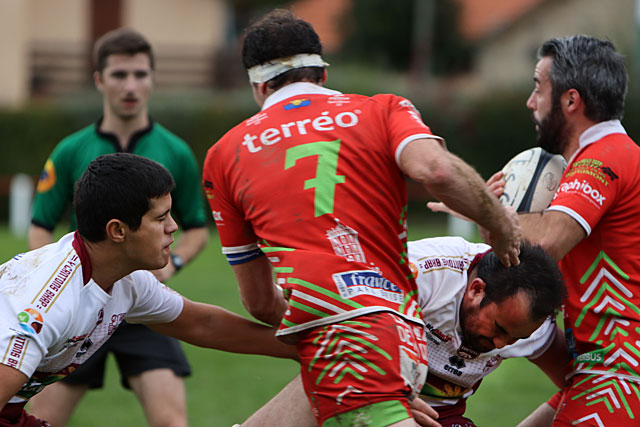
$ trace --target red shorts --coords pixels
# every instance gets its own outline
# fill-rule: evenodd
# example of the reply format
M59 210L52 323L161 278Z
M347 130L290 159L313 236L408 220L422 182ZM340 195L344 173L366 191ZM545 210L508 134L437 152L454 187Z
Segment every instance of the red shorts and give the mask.
M635 383L611 376L581 374L572 378L569 386L565 388L552 426L625 426L640 425L640 387Z
M26 413L24 407L26 403L20 404L6 404L4 408L0 411L0 427L52 427L48 422L37 419L37 418Z
M319 426L348 425L357 425L358 420L372 420L371 426L385 426L411 417L409 402L421 390L427 374L427 346L423 327L408 322L396 315L386 312L379 312L303 332L297 347L301 362L301 374L304 387Z

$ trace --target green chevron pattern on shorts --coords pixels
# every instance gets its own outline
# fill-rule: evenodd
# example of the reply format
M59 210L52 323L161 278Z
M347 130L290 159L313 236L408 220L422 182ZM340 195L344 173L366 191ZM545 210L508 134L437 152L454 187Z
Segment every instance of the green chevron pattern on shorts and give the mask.
M343 325L347 325L358 326L364 328L371 328L371 325L368 324L363 322L362 322L350 320L346 321L340 323ZM318 343L323 337L325 335L329 328L330 327L326 326L323 329L319 334L313 341L313 345L318 345Z
M273 271L276 273L291 273L295 270L291 267L273 267Z
M615 404L612 404L612 399L618 398L617 399L625 409L630 419L635 419L635 417L628 402L626 393L621 388L619 383L613 378L612 379L605 381L599 383L593 387L577 395L572 397L572 400L577 400L581 398L590 396L600 391L600 397L591 399L585 402L585 406L590 406L595 404L602 403L606 406L609 412L613 413ZM636 384L632 382L625 382L634 392L637 399L640 399L640 392ZM584 382L600 376L590 375L589 376L576 384L576 385L584 383Z
M338 301L343 304L347 305L355 309L363 308L363 305L349 300L344 299L338 294L334 292L328 290L324 288L301 279L295 278L287 278L287 282L297 284L300 286L322 294L334 300Z
M357 335L357 332L353 332L336 329L345 326L361 324L361 322L344 322L336 325L330 325L323 328L318 337L314 340L314 344L320 347L316 355L309 364L308 370L311 371L314 365L320 360L330 357L332 360L324 368L316 380L316 384L319 384L326 374L337 365L341 364L345 365L340 370L334 381L337 384L343 379L346 374L350 374L359 379L363 379L362 375L350 366L354 364L353 360L372 369L382 375L387 375L383 369L366 359L367 350L362 351L359 355L353 345L344 345L352 343L358 344L380 354L388 360L392 360L392 357L385 351L376 345ZM319 337L325 338L331 332L336 332L335 336L326 344L319 343ZM337 349L340 352L334 355L329 354ZM370 325L365 324L365 327L370 328ZM373 338L376 338L369 334L362 335L368 335Z

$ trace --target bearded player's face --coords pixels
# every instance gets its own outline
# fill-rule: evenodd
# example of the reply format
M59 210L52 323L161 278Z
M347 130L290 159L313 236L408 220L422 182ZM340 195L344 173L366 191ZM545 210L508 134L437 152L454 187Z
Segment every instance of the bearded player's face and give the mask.
M552 62L552 57L544 57L537 63L534 74L535 87L526 103L527 107L532 110L533 121L536 127L538 145L545 150L554 154L563 154L568 144L568 131L567 122L560 105L560 99L553 99L552 87L549 77L549 72Z

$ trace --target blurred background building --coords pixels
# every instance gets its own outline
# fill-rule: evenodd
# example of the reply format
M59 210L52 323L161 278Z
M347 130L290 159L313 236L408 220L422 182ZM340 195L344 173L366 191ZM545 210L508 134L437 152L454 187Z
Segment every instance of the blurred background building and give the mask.
M358 39L357 34L373 37L356 58L363 61L369 54L375 66L405 67L408 76L421 83L426 79L433 81L433 73L445 89L475 93L507 87L519 87L529 82L536 49L540 42L552 36L583 33L612 40L621 51L634 56L637 51L636 0L616 0L612 2L597 0L404 0L392 2L372 0L301 0L295 1L202 0L0 0L0 32L2 69L0 83L0 106L15 108L25 105L34 97L52 97L68 95L90 85L90 47L96 39L110 29L127 26L137 29L150 39L157 52L157 89L213 89L231 85L240 68L237 63L237 36L252 18L275 6L292 8L298 15L311 22L320 34L329 53L340 53L346 38ZM387 33L386 39L376 40L371 25ZM391 58L386 64L377 60L381 55ZM406 58L398 60L394 55L404 54Z

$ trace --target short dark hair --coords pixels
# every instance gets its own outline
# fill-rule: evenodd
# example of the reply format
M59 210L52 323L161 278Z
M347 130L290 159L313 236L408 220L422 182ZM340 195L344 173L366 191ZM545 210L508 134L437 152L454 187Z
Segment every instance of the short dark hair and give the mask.
M134 55L140 53L148 54L151 69L155 69L155 61L153 51L151 45L143 35L138 32L128 28L120 28L106 33L97 40L94 46L93 55L93 59L95 70L101 73L106 66L107 58L111 55L117 54Z
M153 160L129 153L114 153L100 156L93 160L76 184L74 196L74 206L79 233L90 242L98 242L106 239L106 224L112 219L118 219L124 222L133 230L137 230L141 224L142 218L149 210L151 206L150 201L169 194L175 186L174 180L168 170Z
M485 295L481 303L481 307L491 302L500 303L522 291L528 296L530 303L530 316L532 320L544 319L549 316L554 316L562 304L567 293L563 278L555 260L539 246L523 241L520 247L520 264L516 266L505 267L493 252L488 252L478 263L476 270L477 277L481 278L485 283Z
M572 88L578 91L585 104L585 116L591 120L598 122L615 119L622 119L627 88L628 77L623 56L616 51L612 42L606 41L583 35L577 35L568 37L550 39L541 46L538 52L538 58L549 57L553 59L549 74L553 99L558 100L561 94Z
M244 67L248 69L275 59L288 57L299 54L322 54L322 45L318 36L311 24L294 16L289 10L275 9L254 23L245 30L242 49L242 59ZM288 71L268 81L268 88L277 89L288 83L298 81L309 81L317 83L322 81L324 67L303 67Z

